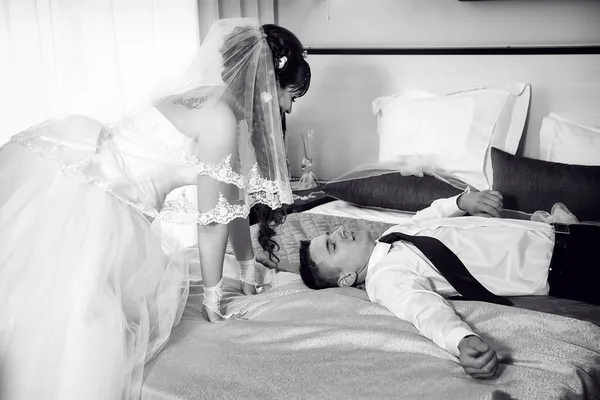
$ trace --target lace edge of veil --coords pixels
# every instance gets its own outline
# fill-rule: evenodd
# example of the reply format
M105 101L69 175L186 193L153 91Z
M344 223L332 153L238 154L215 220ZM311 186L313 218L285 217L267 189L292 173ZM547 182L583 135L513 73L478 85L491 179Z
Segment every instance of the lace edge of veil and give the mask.
M78 163L66 163L58 158L58 151L54 151L35 144L22 135L15 135L8 141L21 144L40 157L54 162L61 171L68 177L81 184L93 184L114 196L124 203L150 217L160 221L181 224L196 224L207 225L213 223L225 224L236 218L246 218L249 214L251 208L257 204L264 204L273 209L278 208L285 204L291 204L294 200L290 189L283 181L272 181L259 177L256 167L251 170L249 178L244 177L232 171L231 172L245 181L241 186L237 186L246 190L249 201L244 204L230 204L220 192L216 207L206 212L200 213L197 209L185 196L181 196L174 200L167 200L160 211L150 203L141 201L133 202L118 195L113 189L116 182L86 175L83 171L88 161L82 161ZM217 174L215 176L207 171L206 175L210 176L214 179L227 183L234 183L238 181L229 181L229 175L225 176Z
M166 201L162 209L156 217L159 221L182 224L186 224L197 223L203 225L207 225L213 223L225 224L236 218L244 218L248 217L251 208L257 204L264 204L273 209L279 208L284 204L290 204L294 201L291 191L281 190L274 193L259 191L248 193L249 201L244 204L230 204L220 192L219 197L216 207L206 212L200 213L191 201L183 194L174 199Z

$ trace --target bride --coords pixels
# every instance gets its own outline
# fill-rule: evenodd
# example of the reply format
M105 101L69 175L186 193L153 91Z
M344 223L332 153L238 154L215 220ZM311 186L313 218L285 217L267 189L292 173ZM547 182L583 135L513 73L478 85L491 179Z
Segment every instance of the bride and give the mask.
M1 399L64 399L85 400L136 399L140 397L144 364L162 349L181 314L187 298L189 282L187 262L178 243L154 225L151 220L196 224L205 295L202 307L211 322L226 318L220 306L224 253L229 238L239 264L244 294L255 293L254 260L247 217L251 207L257 205L260 222L259 242L271 255L275 246L273 226L282 220L280 205L293 202L288 179L280 112L291 112L293 100L305 94L310 84L310 72L301 43L289 30L273 25L259 26L253 19L217 20L189 68L178 78L165 83L153 96L151 101L110 127L81 115L44 122L16 135L0 149L0 378ZM177 187L197 184L198 206L195 210L183 204L164 206L166 195Z

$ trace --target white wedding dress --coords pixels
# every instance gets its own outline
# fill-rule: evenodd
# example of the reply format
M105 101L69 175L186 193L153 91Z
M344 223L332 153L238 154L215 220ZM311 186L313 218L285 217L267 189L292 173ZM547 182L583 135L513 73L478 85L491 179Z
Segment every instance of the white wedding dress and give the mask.
M151 225L152 218L181 222L227 222L236 217L246 217L249 210L246 204L231 204L221 197L213 209L203 214L181 200L164 205L165 196L174 188L194 183L199 172L226 181L241 181L262 197L274 184L255 177L256 169L245 177L233 172L227 159L216 165L206 164L194 157L192 150L198 143L182 134L156 108L147 108L110 129L82 116L43 123L13 137L0 151L0 348L2 399L19 400L49 399L98 400L139 398L144 364L156 354L166 342L184 307L188 289L187 263L177 243Z
M255 20L217 20L184 76L134 112L110 127L80 115L44 122L18 134L0 148L0 400L103 400L140 399L144 365L164 347L185 306L189 284L188 263L178 242L169 237L153 220L185 224L226 224L235 218L247 216L252 205L259 203L275 208L292 202L272 57L264 34ZM214 152L215 133L193 119L199 109L227 103L236 116L239 144L231 155ZM165 202L166 197L175 187L197 185L204 198L201 211L184 197ZM198 131L196 138L185 135L173 125L189 117ZM167 117L153 105L163 104L177 110Z
M183 144L187 141L156 109L150 108L111 131L91 119L76 117L45 123L21 133L0 149L0 263L0 356L5 399L114 399L139 397L144 363L158 352L168 339L171 329L178 321L187 297L187 263L175 242L152 228L150 215L157 215L167 194L178 184L175 165L163 151L158 150L161 137ZM145 146L139 146L139 139L149 140Z

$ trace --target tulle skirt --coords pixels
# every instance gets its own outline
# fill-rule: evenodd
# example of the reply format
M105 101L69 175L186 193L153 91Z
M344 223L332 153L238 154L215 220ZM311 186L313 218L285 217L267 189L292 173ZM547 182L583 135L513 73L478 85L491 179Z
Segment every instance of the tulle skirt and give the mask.
M187 297L187 263L181 251L158 232L145 217L100 188L90 184L81 184L64 175L53 161L43 159L15 142L0 148L0 398L7 400L89 400L136 399L140 397L144 364L164 346L174 325L178 322Z

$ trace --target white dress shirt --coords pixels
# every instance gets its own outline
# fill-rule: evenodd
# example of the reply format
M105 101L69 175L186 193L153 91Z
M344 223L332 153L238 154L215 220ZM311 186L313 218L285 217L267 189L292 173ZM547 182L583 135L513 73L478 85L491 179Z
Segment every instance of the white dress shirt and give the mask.
M500 296L531 295L548 295L548 270L554 246L554 234L551 226L544 223L520 220L478 217L461 217L465 214L457 206L457 196L451 198L437 200L429 207L421 211L405 224L397 225L386 231L384 235L392 232L435 237L455 253L475 278L490 291ZM397 242L392 245L385 243L377 243L370 257L365 285L370 300L386 307L398 317L411 323L425 336L458 357L457 345L463 337L474 334L471 328L457 316L453 308L444 298L459 294L443 277L430 262L413 244Z

